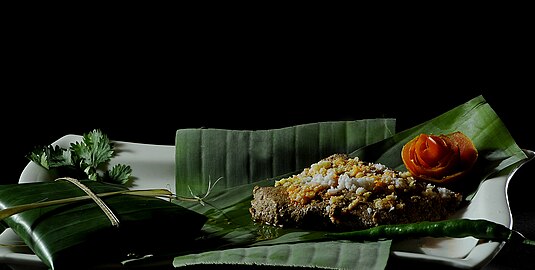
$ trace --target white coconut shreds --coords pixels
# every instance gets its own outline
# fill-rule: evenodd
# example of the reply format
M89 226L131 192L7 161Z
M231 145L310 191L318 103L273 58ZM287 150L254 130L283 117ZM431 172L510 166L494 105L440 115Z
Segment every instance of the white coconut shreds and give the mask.
M402 190L406 191L415 186L415 179L411 176L409 172L393 170L382 164L376 163L365 162L356 157L350 157L344 154L334 154L313 164L309 167L304 169L301 173L280 180L275 182L275 186L282 186L286 187L291 200L304 204L309 202L319 196L337 196L344 192L350 192L355 193L358 197L358 201L366 201L370 194L379 189L384 192L385 189L394 193L398 190ZM422 196L438 196L445 197L452 196L453 192L445 188L438 188L431 184L427 184L426 188L423 192ZM381 200L390 207L392 200L396 199L395 195L391 195Z

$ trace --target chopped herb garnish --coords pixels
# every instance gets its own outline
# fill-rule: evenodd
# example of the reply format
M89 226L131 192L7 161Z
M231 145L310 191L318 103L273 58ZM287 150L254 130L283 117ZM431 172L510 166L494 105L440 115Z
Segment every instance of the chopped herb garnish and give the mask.
M118 184L125 184L129 181L132 170L130 166L122 164L117 164L109 169L105 168L107 164L115 154L114 145L100 129L95 129L90 132L83 134L81 141L72 143L68 149L57 146L50 145L37 147L27 155L27 158L46 169L55 172L58 177L64 177L83 178L97 181L108 182Z

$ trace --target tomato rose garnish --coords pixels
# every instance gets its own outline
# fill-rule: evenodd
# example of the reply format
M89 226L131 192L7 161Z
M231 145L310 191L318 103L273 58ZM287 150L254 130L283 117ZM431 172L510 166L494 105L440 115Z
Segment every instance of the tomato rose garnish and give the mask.
M471 139L462 132L459 131L448 134L435 135L429 134L421 134L416 137L405 144L402 149L401 156L406 168L415 178L438 183L447 183L457 179L466 174L472 168L476 161L478 156L478 152Z

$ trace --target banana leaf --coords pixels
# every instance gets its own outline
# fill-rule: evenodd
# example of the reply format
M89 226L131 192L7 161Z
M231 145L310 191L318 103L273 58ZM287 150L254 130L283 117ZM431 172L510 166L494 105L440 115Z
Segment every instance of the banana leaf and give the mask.
M211 262L219 262L224 261L226 264L256 267L261 266L276 266L278 269L296 267L307 267L304 269L358 269L375 269L379 270L385 268L385 262L376 260L379 257L388 257L388 253L390 252L389 245L385 245L385 241L377 242L372 242L365 245L357 245L351 242L322 242L287 244L280 244L272 246L259 246L247 248L224 249L220 251L210 251L205 253L185 255L174 260L174 267L179 267L197 265L201 265L201 269Z
M364 269L381 269L385 267L390 253L391 241L385 240L374 242L352 242L340 241L330 242L329 247L338 251L331 253L324 249L326 243L318 244L312 241L322 238L323 232L307 231L256 224L252 220L248 211L252 197L252 189L255 185L270 186L278 179L293 174L294 170L318 161L322 155L315 155L310 159L306 156L291 155L290 159L308 161L283 171L275 171L281 175L253 182L249 174L242 175L242 184L232 187L229 183L222 190L214 190L202 199L203 203L176 202L192 210L202 213L209 218L202 230L203 237L190 250L177 254L173 262L174 267L212 265L237 265L244 266L257 265L290 267L294 266L323 268ZM404 131L377 141L368 140L369 144L352 151L341 145L340 152L348 152L352 155L367 161L379 162L397 169L405 170L401 158L401 148L403 144L420 133L448 133L459 130L471 137L481 156L469 185L456 187L463 189L468 195L476 191L478 184L489 176L506 172L529 157L518 147L503 123L481 95L430 120ZM228 160L231 167L247 166L247 160L230 160L228 155L222 161L217 157L226 153L217 142L217 138L213 138L211 144L199 144L199 134L189 137L176 133L182 136L177 142L177 175L182 170L188 171L188 175L197 175L196 181L206 182L205 176L212 172L210 160L221 162L214 165L215 168L224 168ZM177 177L177 189L186 189L193 182L185 177ZM189 155L190 163L184 162L186 152L179 149L189 147L197 149L197 155ZM287 141L287 148L292 149L296 146L295 142ZM262 145L248 145L260 152ZM353 256L347 255L346 250L354 251ZM307 142L317 142L317 140L302 139ZM314 143L308 147L315 148L319 147ZM226 135L218 139L225 142ZM267 160L277 160L276 156L271 158ZM376 139L385 134L381 132ZM209 187L208 183L204 183L204 187ZM365 136L373 137L372 133ZM281 143L280 148L286 147ZM332 149L337 149L334 144Z
M2 219L50 269L78 269L83 265L87 267L108 264L119 264L123 261L163 252L167 250L175 252L187 246L198 234L206 221L206 217L193 211L160 198L125 194L121 193L116 195L101 198L119 220L119 226L114 226L100 207L91 199L46 206L11 214ZM88 194L68 181L43 182L5 185L0 185L0 209L4 212L26 205L34 206L66 199L80 198ZM91 191L97 194L126 191L126 187L94 181L86 180L80 182L87 186ZM182 228L178 232L175 228Z
M215 190L241 185L299 170L307 166L314 161L334 153L347 153L355 150L365 145L370 144L391 136L395 133L395 120L390 118L383 119L370 119L351 121L336 121L305 124L269 130L237 130L215 129L177 129L175 142L176 152L176 193L183 196L187 196L191 193L200 194L207 190L209 185L219 179Z

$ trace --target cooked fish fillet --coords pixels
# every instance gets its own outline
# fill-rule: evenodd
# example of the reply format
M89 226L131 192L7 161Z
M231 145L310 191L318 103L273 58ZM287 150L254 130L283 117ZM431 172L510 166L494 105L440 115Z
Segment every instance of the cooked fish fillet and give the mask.
M334 154L304 169L301 173L277 181L274 186L266 187L254 187L250 210L253 221L278 226L286 226L314 229L355 230L368 228L384 224L395 224L416 222L426 220L431 221L445 219L457 210L462 200L462 195L449 189L425 182L416 180L407 172L396 171L381 164L373 163L368 163L344 154Z

